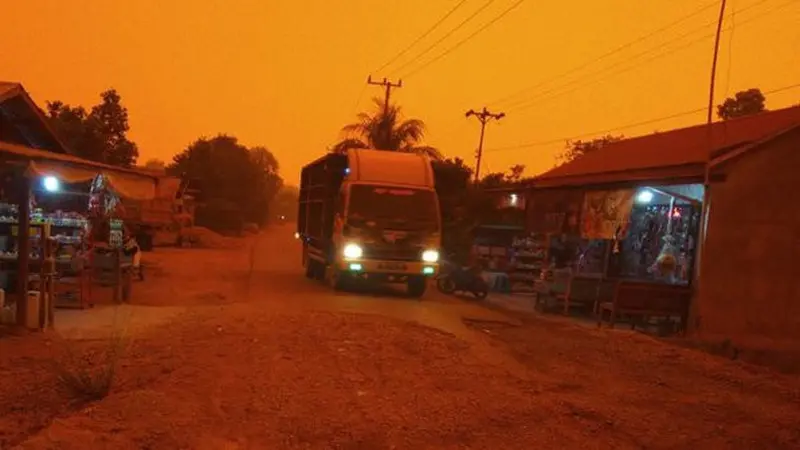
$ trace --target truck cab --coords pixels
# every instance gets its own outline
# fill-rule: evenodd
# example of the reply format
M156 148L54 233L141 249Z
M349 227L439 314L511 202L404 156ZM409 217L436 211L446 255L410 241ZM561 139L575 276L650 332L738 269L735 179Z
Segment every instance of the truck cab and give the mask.
M406 153L370 150L352 150L346 155L328 155L304 168L301 183L300 208L298 216L298 234L303 240L304 263L309 278L324 278L335 288L340 289L359 281L407 283L409 295L420 297L425 293L428 278L437 274L441 241L441 220L430 160L425 156Z

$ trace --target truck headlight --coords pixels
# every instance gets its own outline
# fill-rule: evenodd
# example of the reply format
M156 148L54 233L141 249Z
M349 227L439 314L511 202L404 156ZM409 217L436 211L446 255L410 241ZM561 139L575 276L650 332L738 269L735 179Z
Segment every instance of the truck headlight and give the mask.
M424 262L433 263L437 262L439 258L439 252L435 250L427 250L422 253L422 259Z
M362 257L363 253L363 249L359 245L351 243L346 245L343 250L343 256L347 259L357 259Z

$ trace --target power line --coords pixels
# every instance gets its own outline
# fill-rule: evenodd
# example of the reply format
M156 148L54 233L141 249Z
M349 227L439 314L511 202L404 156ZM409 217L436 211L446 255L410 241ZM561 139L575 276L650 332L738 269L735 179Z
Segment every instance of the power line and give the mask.
M443 16L415 40L392 58L373 72L377 73L389 66L396 61L422 40L429 35L462 6L469 0L461 0Z
M697 10L647 34L643 35L589 61L553 77L491 102L492 105L497 105L505 102L513 98L568 75L581 70L595 63L607 58L649 38L676 26L697 15L717 5L717 1L715 0Z
M522 102L518 102L514 105L509 107L509 109L519 111L538 105L543 101L562 96L571 93L588 85L611 78L615 76L638 68L647 63L670 55L700 43L704 40L712 37L716 34L712 32L704 35L699 38L677 47L672 48L657 54L638 63L613 72L604 77L593 79L591 78L630 61L622 61L595 72L587 76L576 79L563 85L552 88ZM737 25L741 26L759 19L771 13L796 3L796 0L791 0L776 7L739 22ZM654 48L638 54L633 59L637 59L662 48ZM554 91L572 86L582 81L588 81L588 82L571 89L560 92ZM687 33L685 33L678 38L671 40L673 41L681 39L700 30L699 28ZM732 27L726 27L723 31L728 31Z
M407 78L420 71L437 61L443 58L494 24L519 6L519 5L526 0L518 0L505 10L489 22L485 24L477 30L448 49L426 63L407 73L405 76Z
M403 64L399 67L389 73L394 74L399 72L427 54L440 43L457 31L465 25L493 3L496 0L488 0L478 9L443 36L425 49L415 57Z
M610 70L658 51L663 50L665 45L671 44L701 31L706 31L710 25L716 25L716 20L703 26L695 28L689 31L675 37L661 46L653 48L640 52L625 60L618 62L594 72L578 78L559 86L544 91L530 98L515 101L514 104L508 106L509 109L526 109L531 106L537 104L543 96L548 99L554 96L557 97L572 92L580 87L575 89L553 95L547 95L559 90L576 84L588 79L592 85L591 78L595 76L600 75ZM711 32L681 46L666 50L652 57L619 71L613 72L612 76L626 72L642 66L644 64L662 58L697 44L708 38L713 37L715 33ZM753 16L742 22L742 24L750 22L784 7L791 5L795 1L790 1L777 7L757 15ZM760 1L741 10L740 12L763 3L770 0L760 0ZM600 81L610 78L605 77L595 81Z
M552 87L531 97L514 100L505 107L512 109L527 104L531 101L569 86L572 86L582 81L604 73L610 70L664 49L664 47L684 39L697 33L707 31L708 27L716 25L716 20L714 20L676 36L661 45L647 49L615 63L594 72L579 77L559 86ZM665 51L662 55L647 59L643 62L649 62L671 54L688 47L709 37L713 37L715 33L711 33L705 35L686 45ZM755 3L741 10L740 12L753 8L771 0L760 0ZM781 5L781 7L789 6L792 2ZM754 17L760 17L759 14Z
M511 146L491 148L483 151L487 152L492 152L513 150L555 144L593 136L602 135L616 131L628 129L681 117L707 111L707 105L702 107L669 115L647 120L615 127L572 136L533 142ZM764 95L767 95L794 89L800 88L800 83L789 85L763 92Z

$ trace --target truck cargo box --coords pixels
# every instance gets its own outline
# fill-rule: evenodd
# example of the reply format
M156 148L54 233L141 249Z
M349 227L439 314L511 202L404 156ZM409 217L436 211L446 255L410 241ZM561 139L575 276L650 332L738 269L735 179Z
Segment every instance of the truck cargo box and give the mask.
M297 232L311 245L322 249L326 248L332 234L333 224L335 199L348 169L347 155L335 154L330 153L307 165L302 169L300 187Z

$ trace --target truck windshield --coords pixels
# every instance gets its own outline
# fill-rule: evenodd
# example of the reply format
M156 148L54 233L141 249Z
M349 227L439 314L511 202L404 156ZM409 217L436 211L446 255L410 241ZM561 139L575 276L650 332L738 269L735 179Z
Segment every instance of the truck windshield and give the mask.
M375 221L382 222L386 221L397 222L424 222L428 224L436 224L438 213L435 192L424 190L365 185L353 185L350 189L350 199L348 209L348 219L354 226L360 226L362 222Z

